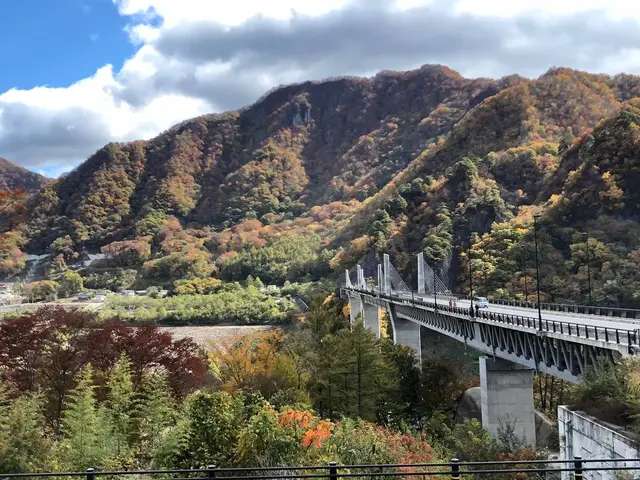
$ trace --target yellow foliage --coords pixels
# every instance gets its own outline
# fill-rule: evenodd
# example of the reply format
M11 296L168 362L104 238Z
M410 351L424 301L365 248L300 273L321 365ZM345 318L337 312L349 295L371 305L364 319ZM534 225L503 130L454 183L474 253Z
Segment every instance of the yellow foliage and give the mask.
M230 392L248 388L258 389L260 380L272 374L278 362L284 338L281 332L276 330L271 332L230 337L213 342L209 342L209 364L212 371L221 382L224 390Z
M605 185L605 190L600 193L600 197L605 201L609 202L613 208L622 208L624 204L623 199L624 192L617 184L611 173L607 171L602 174L602 179Z

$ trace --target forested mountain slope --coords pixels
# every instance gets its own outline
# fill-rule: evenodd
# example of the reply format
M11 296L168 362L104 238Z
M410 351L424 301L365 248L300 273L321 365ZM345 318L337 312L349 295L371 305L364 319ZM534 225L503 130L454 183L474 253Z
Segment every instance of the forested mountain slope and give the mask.
M11 190L20 189L29 192L34 192L40 190L49 180L38 174L22 167L10 161L0 157L0 190Z
M343 78L278 88L243 110L197 118L183 123L149 141L107 145L65 177L47 186L29 201L29 217L13 230L5 248L53 252L63 262L73 261L83 249L101 249L112 256L105 269L137 269L137 282L153 279L169 285L177 279L212 275L228 280L243 280L250 271L274 282L301 277L315 278L343 270L367 255L388 251L407 276L412 274L411 256L422 249L455 287L466 257L461 252L473 233L477 262L483 261L486 292L508 295L522 295L514 264L503 272L497 259L482 261L486 246L505 229L516 229L527 241L533 212L546 212L546 222L578 229L586 220L584 210L635 226L638 205L630 189L638 164L633 137L640 78L628 75L610 77L557 68L532 81L514 75L498 80L464 78L444 66L426 66L411 72L383 72L371 78ZM561 264L570 261L571 242L556 245ZM500 249L506 259L517 239ZM570 299L577 292L557 291L556 296ZM589 161L612 173L594 173ZM623 205L615 198L622 189ZM556 272L548 272L551 284Z
M252 106L240 111L201 117L186 122L150 141L108 145L35 200L36 209L31 226L32 236L43 248L57 237L69 234L76 244L102 245L113 239L149 233L169 215L176 215L183 223L212 224L219 228L232 225L246 218L272 223L299 216L315 205L353 199L361 201L376 192L441 134L445 134L480 98L500 89L504 85L490 80L467 80L443 67L426 67L406 74L384 73L370 79L349 78L284 87L269 94Z

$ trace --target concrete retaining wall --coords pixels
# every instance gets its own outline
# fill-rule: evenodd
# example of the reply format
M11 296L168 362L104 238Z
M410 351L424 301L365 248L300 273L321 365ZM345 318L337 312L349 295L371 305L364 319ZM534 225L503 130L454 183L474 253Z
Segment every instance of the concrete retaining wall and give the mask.
M560 439L560 459L572 460L576 456L580 456L584 459L607 459L640 458L638 447L634 440L625 435L623 429L600 422L583 412L573 411L561 405L558 409L558 427ZM640 462L635 464L628 464L639 469L626 472L620 472L617 477L615 471L595 471L585 472L584 477L590 480L614 480L618 478L640 478ZM620 466L624 462L599 462L584 465L592 468ZM572 480L574 475L570 472L563 472L562 480Z

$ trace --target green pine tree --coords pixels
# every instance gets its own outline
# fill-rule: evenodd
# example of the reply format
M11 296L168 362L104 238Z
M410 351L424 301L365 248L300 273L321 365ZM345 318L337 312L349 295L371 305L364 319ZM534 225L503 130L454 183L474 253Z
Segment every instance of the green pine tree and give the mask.
M136 425L133 429L134 441L137 445L139 460L144 465L149 463L163 441L163 436L168 428L174 423L178 414L175 403L171 395L170 389L165 374L153 374L144 378L140 394L136 400L132 416L132 422Z
M240 428L239 421L240 420L234 399L228 394L224 392L218 392L211 394L197 393L189 399L187 408L188 422L188 449L185 453L185 457L189 466L194 467L210 464L227 464L231 462L231 457L237 441L236 436Z
M332 411L372 421L379 420L386 422L390 410L389 403L397 401L398 393L396 372L383 353L380 340L359 321L351 331L345 329L332 336L327 336L323 341L321 357L325 359L321 368L318 372L325 396L330 394L331 398L324 401L330 401Z
M115 453L119 459L124 460L129 452L129 438L131 434L132 421L131 420L134 401L134 391L131 370L131 364L124 353L111 372L108 378L107 384L108 392L106 400L105 413L108 418L111 429L110 436L115 448Z
M6 390L0 382L0 473L24 473L47 469L51 448L51 443L45 436L45 423L42 408L42 402L39 396L30 395L17 398L9 402Z
M94 391L92 367L89 365L79 374L77 387L70 393L66 409L63 413L62 424L63 440L59 442L60 456L64 468L76 471L80 471L89 468L99 468L108 463L112 453L111 439L110 435L111 431L106 413L103 409L97 407Z

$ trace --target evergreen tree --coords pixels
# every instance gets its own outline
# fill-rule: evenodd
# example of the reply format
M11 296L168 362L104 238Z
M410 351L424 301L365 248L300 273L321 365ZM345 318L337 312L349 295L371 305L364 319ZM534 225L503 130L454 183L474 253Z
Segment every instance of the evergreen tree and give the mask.
M253 287L254 286L259 290L260 290L265 287L264 283L262 281L259 277L256 277L253 283Z
M324 387L325 395L330 395L331 409L347 415L373 421L379 418L386 422L390 409L389 402L396 402L397 394L397 376L392 366L385 357L381 348L381 343L370 330L366 329L362 322L358 322L351 331L344 329L334 336L329 336L324 339L321 355L324 359L319 372L319 383Z
M188 407L188 445L187 454L189 458L189 465L194 467L209 464L224 464L232 460L229 456L234 448L239 427L239 420L234 400L229 394L222 392L217 392L213 394L197 393L190 399Z
M225 392L217 392L213 394L198 392L190 397L186 403L186 417L167 433L158 447L155 457L156 463L173 468L194 468L210 464L222 465L231 463L237 440L237 436L242 418L242 403L238 401Z
M108 392L107 394L105 412L108 418L111 429L110 436L114 445L116 454L121 460L128 452L128 442L131 432L132 414L132 410L134 398L134 392L131 371L131 364L124 353L116 364L110 373L107 383Z
M91 467L98 468L106 464L111 454L109 422L104 410L97 407L94 391L92 366L88 365L79 375L77 387L70 393L67 407L63 413L62 426L63 440L59 443L60 455L64 468L76 471L81 471Z
M311 299L309 311L302 328L310 330L313 335L313 340L318 343L327 335L336 333L345 327L345 317L343 313L343 302L325 302L324 296L318 296Z
M16 398L10 404L7 398L6 391L0 382L0 473L25 473L45 469L50 456L51 444L45 435L44 417L42 413L42 403L40 397L32 395Z
M140 460L144 465L152 458L163 441L163 433L175 420L177 416L176 407L172 398L169 385L165 374L154 374L146 377L142 384L141 392L136 401L132 417L132 421L135 425L134 431Z
M388 340L382 340L382 352L394 371L394 377L397 378L397 390L395 390L397 397L393 402L389 402L390 412L395 418L395 420L406 421L409 425L417 427L421 426L421 422L426 413L425 406L422 395L421 370L414 351L409 347L394 344ZM390 407L395 407L395 411Z

